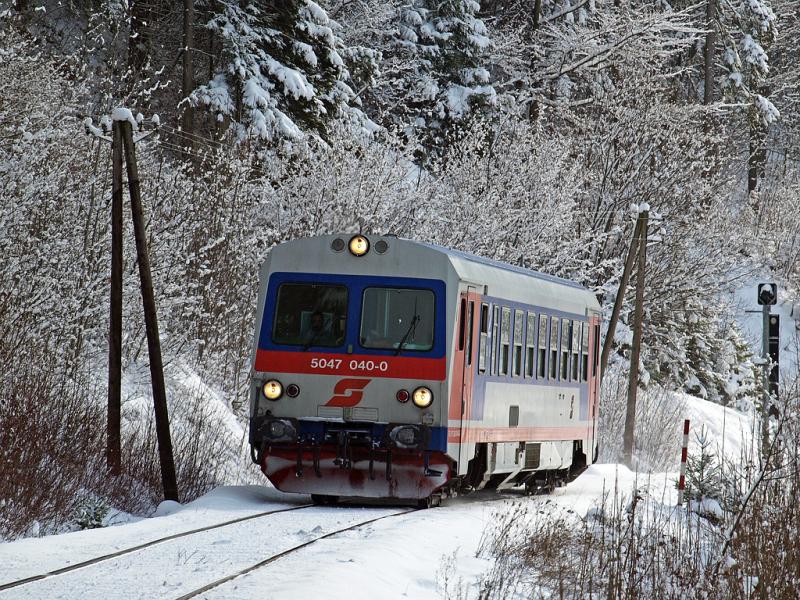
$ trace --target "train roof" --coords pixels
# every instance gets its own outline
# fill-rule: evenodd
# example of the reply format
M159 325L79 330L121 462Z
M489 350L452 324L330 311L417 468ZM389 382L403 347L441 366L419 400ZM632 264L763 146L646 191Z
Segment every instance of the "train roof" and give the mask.
M398 239L429 248L443 253L451 257L499 269L516 273L546 281L575 288L580 290L589 291L584 286L571 280L510 264L462 251L441 246L436 244L401 238L396 238Z
M392 235L365 234L373 248L364 256L355 258L342 248L337 251L330 249L338 237L346 244L356 233L339 233L291 240L274 247L270 250L271 270L304 272L315 271L359 275L383 275L392 270L411 276L439 279L446 278L446 272L451 271L458 279L481 287L483 292L489 296L582 314L588 311L600 311L600 306L593 292L574 281L441 246L433 243L402 238ZM387 247L383 254L373 250L378 240L385 240ZM530 285L534 279L538 285Z

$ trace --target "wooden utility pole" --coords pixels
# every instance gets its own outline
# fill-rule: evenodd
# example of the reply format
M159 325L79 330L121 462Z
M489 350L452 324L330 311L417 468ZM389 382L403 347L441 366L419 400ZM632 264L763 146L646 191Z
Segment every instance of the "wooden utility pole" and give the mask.
M638 383L639 363L643 323L643 308L646 262L646 252L649 210L640 210L637 225L639 232L639 240L637 264L637 274L636 295L633 338L631 353L630 373L623 444L623 461L629 468L633 468L632 461L634 442L635 414Z
M608 328L602 349L601 360L601 381L602 381L606 370L620 313L626 292L630 276L637 253L637 245L639 242L641 220L637 219L627 256Z
M149 259L138 175L131 124L126 121L117 121L121 129L126 163L136 246L140 277L153 392L156 428L163 486L165 499L178 501L177 484L169 424L162 360L156 310Z
M109 343L107 441L106 456L107 466L111 474L118 475L121 471L121 440L120 429L121 407L121 349L122 327L122 240L123 216L122 206L123 198L122 163L123 157L122 136L119 122L115 121L112 126L112 199L111 222L112 237L111 248L111 281L110 304Z
M183 56L182 91L184 98L184 103L182 119L182 127L185 137L183 145L191 152L194 146L193 137L194 130L193 125L193 108L188 99L194 88L193 65L193 54L194 38L193 34L194 24L194 0L184 0L183 42L184 48Z

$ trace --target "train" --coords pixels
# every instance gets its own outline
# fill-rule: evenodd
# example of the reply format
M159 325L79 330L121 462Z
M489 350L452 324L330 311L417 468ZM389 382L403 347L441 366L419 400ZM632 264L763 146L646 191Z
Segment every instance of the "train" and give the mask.
M252 459L279 491L310 494L314 504L331 504L345 498L387 498L434 506L447 496L485 488L534 490L551 489L596 461L601 308L593 293L575 282L430 243L393 236L350 233L296 239L274 246L261 266L249 393L249 441Z

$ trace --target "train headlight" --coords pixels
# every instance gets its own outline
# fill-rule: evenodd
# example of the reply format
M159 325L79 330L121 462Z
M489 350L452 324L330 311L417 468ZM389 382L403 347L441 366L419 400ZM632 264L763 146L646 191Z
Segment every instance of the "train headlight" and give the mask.
M369 240L365 236L361 235L356 235L350 239L349 244L349 249L351 253L355 256L359 257L365 255L369 250Z
M283 392L283 388L282 384L278 381L273 379L268 381L263 384L262 388L262 392L265 398L272 401L276 401L282 396Z
M415 389L412 396L412 401L417 407L422 408L426 408L431 405L433 399L433 395L430 389L426 387L422 386Z
M401 403L405 403L409 400L410 396L409 392L405 389L401 389L397 391L396 396L397 401Z

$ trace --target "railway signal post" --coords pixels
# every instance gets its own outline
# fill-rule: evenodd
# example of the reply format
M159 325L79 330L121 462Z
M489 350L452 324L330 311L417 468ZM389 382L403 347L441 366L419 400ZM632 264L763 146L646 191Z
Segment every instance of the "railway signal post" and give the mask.
M771 315L771 307L777 303L777 283L759 283L757 290L757 303L762 306L762 356L764 368L762 376L763 391L762 396L762 416L761 427L762 457L766 462L769 452L769 419L773 393L777 399L778 376L779 320L778 315Z

